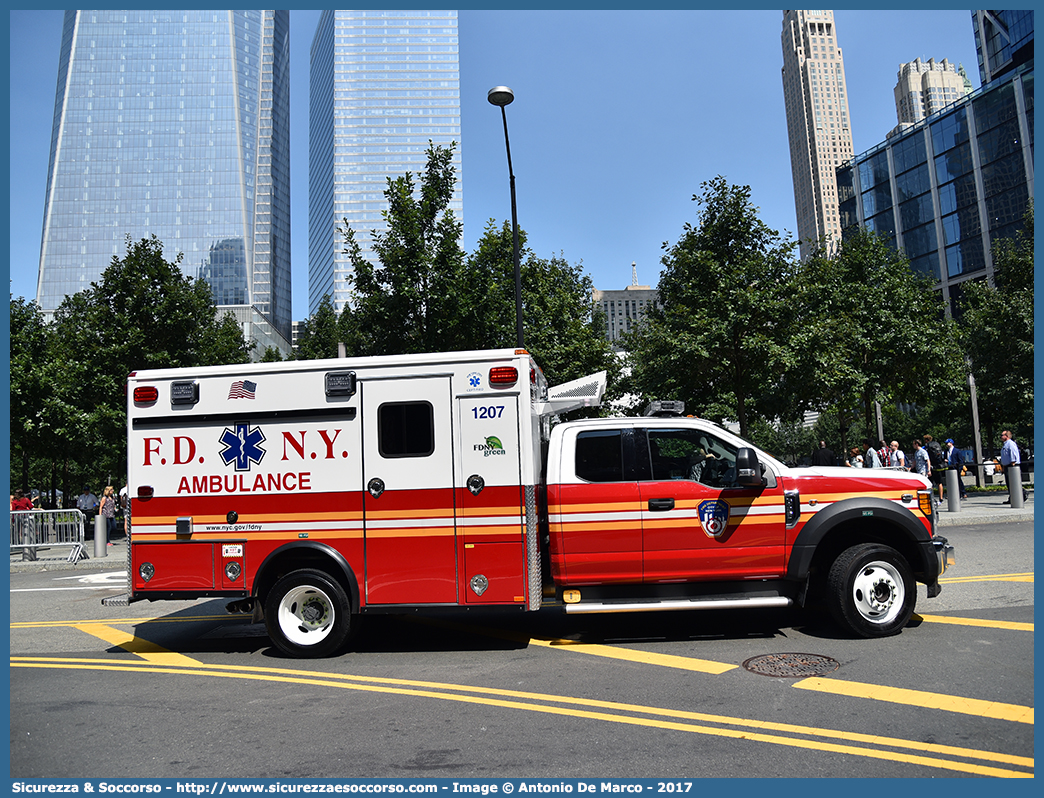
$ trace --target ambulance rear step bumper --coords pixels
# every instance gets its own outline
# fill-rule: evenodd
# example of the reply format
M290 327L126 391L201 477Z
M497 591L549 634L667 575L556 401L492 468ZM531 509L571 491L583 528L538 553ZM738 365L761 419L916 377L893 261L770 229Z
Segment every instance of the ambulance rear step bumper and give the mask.
M710 610L733 609L753 609L783 608L791 606L796 602L788 596L764 596L738 597L726 598L699 598L670 600L583 602L563 605L567 614L587 614L712 609Z
M103 606L122 607L128 606L138 600L137 598L132 598L130 592L103 598L101 602Z

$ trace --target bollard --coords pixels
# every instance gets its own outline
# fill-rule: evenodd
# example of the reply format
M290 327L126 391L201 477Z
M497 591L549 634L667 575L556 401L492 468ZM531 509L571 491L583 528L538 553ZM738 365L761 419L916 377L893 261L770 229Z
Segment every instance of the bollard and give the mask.
M1010 506L1014 509L1019 509L1023 507L1023 490L1021 472L1021 466L1018 464L1013 464L1006 467L1005 472L1006 479L1007 477Z
M94 556L98 558L107 556L107 519L99 513L94 520Z
M960 479L959 470L952 468L946 470L946 480L947 508L949 512L960 512L960 493L958 480Z

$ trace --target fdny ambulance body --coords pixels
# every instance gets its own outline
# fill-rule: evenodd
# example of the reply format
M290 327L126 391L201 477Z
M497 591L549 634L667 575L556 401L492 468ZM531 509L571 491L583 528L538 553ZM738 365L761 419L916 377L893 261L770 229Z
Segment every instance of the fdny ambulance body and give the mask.
M338 648L349 631L349 612L445 605L509 605L539 609L542 591L536 494L541 476L541 438L546 439L550 414L600 402L605 373L564 389L577 398L550 399L543 375L527 352L494 351L245 365L136 372L129 379L128 477L132 499L131 600L230 596L248 599L238 606L263 614L276 644L293 654L323 654Z
M934 533L935 511L929 483L917 474L879 469L791 469L709 421L681 417L594 419L550 426L551 416L601 402L605 372L551 389L528 352L504 350L141 371L129 379L130 594L107 602L232 597L229 609L263 618L274 644L293 656L323 656L341 649L359 613L454 607L512 607L535 611L548 602L576 613L737 607L768 608L821 599L845 628L867 637L898 633L912 614L919 580L933 597L954 549Z

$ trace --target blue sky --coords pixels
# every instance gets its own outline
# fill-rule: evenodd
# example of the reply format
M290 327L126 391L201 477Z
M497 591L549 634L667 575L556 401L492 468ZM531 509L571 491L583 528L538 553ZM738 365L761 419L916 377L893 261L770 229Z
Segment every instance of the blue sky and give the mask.
M700 184L720 174L733 184L749 185L764 222L779 231L797 232L781 79L781 11L612 11L462 10L459 15L465 251L472 252L488 219L510 219L509 183L500 112L485 100L489 87L510 85L517 99L507 110L520 225L528 234L530 247L541 257L560 255L583 266L600 289L618 289L630 283L632 260L637 264L640 283L657 285L663 243L677 241L686 222L695 222ZM61 11L11 11L10 16L10 272L12 295L35 298L47 164L62 22ZM968 10L860 11L835 9L836 30L844 54L855 150L858 154L880 143L895 124L893 89L899 64L919 57L963 63L975 88L979 83L970 15ZM307 316L307 157L308 55L319 11L291 11L291 138L293 313L297 320Z

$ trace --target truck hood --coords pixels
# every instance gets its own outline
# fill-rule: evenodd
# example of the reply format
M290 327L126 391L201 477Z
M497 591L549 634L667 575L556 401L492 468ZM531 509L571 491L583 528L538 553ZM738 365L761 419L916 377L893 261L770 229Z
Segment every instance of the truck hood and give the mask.
M853 481L874 480L889 480L906 483L917 482L927 489L931 488L931 482L926 478L914 472L888 468L875 468L871 469L842 466L831 467L825 466L812 466L814 467L791 468L787 470L786 476L794 479L825 478L834 481L841 479Z

